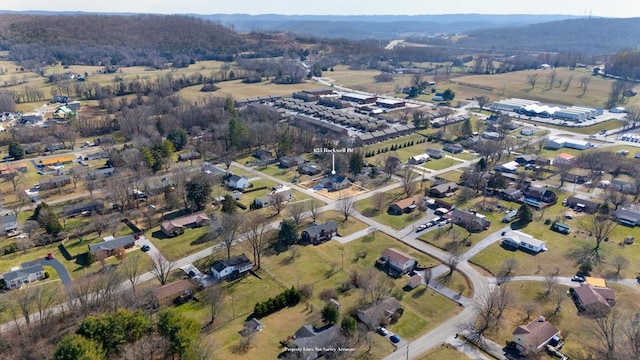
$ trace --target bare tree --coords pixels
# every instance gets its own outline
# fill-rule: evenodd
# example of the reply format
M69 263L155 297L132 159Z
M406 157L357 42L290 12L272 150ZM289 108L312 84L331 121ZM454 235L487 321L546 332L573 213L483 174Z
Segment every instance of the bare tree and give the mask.
M83 180L84 181L84 185L87 191L89 191L91 199L93 196L93 194L98 188L99 183L96 174L92 171L87 171Z
M640 315L636 313L630 321L623 327L622 331L624 335L622 353L624 359L640 359L640 327L638 321Z
M9 163L3 175L3 177L6 181L10 182L13 188L13 191L17 191L18 185L22 184L25 179L26 171L22 171L16 166L12 164L14 163Z
M476 320L470 325L471 329L469 336L469 340L476 342L484 342L484 336L487 332L495 330L499 325L505 309L512 304L512 297L506 286L499 286L477 299L474 307L476 314Z
M389 180L395 173L397 171L400 164L397 160L397 157L388 154L384 156L383 171L387 176L387 180Z
M23 189L18 189L16 192L16 201L11 204L11 209L13 213L14 213L17 217L19 213L24 207L24 206L30 202L30 198Z
M385 206L386 200L386 194L380 191L376 191L373 195L371 199L373 208L373 210L377 213L382 210Z
M567 180L568 176L573 169L575 168L575 164L566 162L564 162L557 165L555 166L558 168L560 176L560 187L564 186L565 181Z
M585 231L595 238L596 243L592 251L591 256L596 264L600 264L602 259L599 252L601 244L604 240L608 238L618 225L608 214L595 213L584 220L582 224Z
M617 347L619 340L619 336L621 335L623 318L621 311L616 308L612 308L601 316L596 317L594 320L595 325L591 329L602 347L601 349L602 353L602 359L615 359Z
M314 221L315 223L320 213L320 205L318 201L316 200L311 200L308 205L308 209L312 218L313 223Z
M490 100L489 97L485 96L479 96L475 97L475 99L478 103L479 107L481 111L484 109L484 106L489 103Z
M221 220L221 234L223 242L226 248L227 252L228 260L230 257L230 253L233 242L236 238L237 233L242 223L240 216L234 213L223 213Z
M367 295L371 302L378 302L386 296L390 294L394 286L393 282L389 277L382 273L377 271L369 271L364 275L362 280L363 286L363 291L365 303L367 300Z
M610 202L613 207L614 207L613 211L618 210L619 206L623 205L629 202L629 198L627 195L620 192L616 191L613 189L608 189L606 197L606 201Z
M620 255L618 255L612 260L612 264L616 271L615 277L619 277L621 272L626 269L629 265L629 260L627 260L624 256Z
M271 206L276 211L276 215L279 215L285 206L286 200L285 193L283 192L275 192L275 193L271 195L273 202Z
M77 188L77 184L83 179L86 178L86 174L88 171L88 169L81 167L75 167L70 169L67 174L70 178L74 188L75 189Z
M590 77L586 76L582 76L580 79L580 89L582 90L581 95L582 96L584 96L587 90L588 86L590 82Z
M501 276L510 276L517 270L519 266L519 262L515 259L513 258L509 258L504 261L500 272Z
M527 75L527 84L531 86L531 90L534 89L537 82L537 78L538 74L536 73L531 74Z
M216 319L222 310L225 304L225 293L223 288L218 284L214 284L216 285L206 287L203 293L204 298L208 306L210 315L209 324L213 325Z
M432 268L427 268L425 271L424 282L425 280L425 286L426 284L427 288L433 279L433 273Z
M248 214L244 222L245 227L244 229L245 233L244 234L251 246L253 251L253 258L258 270L261 266L261 257L270 239L266 235L267 228L266 225L266 219L259 213L253 212Z
M301 201L297 201L297 202L290 204L287 208L287 210L289 214L295 222L299 226L307 209L306 202ZM312 201L314 200L310 200L308 201Z
M142 270L141 263L135 259L131 258L127 258L121 263L119 267L125 275L129 281L131 285L132 289L135 294L136 291L136 287L140 279L141 274Z
M415 180L418 174L414 172L411 167L407 166L403 170L401 174L401 179L403 191L403 196L407 197L411 196L414 192L416 187Z
M558 284L558 280L556 274L554 273L547 273L542 281L545 289L545 296L549 296L554 286Z
M174 269L174 263L166 259L159 253L157 253L153 260L154 264L153 268L151 272L158 281L163 285L167 283L170 272Z
M449 268L449 275L452 275L453 273L456 269L459 263L459 259L457 256L453 255L448 258L445 265Z
M8 294L10 305L10 309L17 326L18 322L18 317L20 314L23 318L28 328L31 324L31 316L35 308L37 297L37 287L28 287L17 291L13 291Z
M339 212L343 215L344 219L344 221L347 221L349 217L350 216L354 213L355 209L354 208L354 198L351 196L346 196L343 194L341 194L337 202L336 207Z
M551 89L554 85L556 81L557 75L557 73L554 69L547 77L547 81L546 85L548 89Z
M522 309L527 317L524 320L525 322L529 320L533 314L537 309L538 305L534 302L527 302L523 304L522 305Z

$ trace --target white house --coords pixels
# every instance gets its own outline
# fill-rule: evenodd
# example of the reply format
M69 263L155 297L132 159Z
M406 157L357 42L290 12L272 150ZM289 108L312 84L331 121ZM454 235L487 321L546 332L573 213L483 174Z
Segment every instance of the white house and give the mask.
M515 174L516 173L519 166L518 162L514 161L512 161L499 165L496 166L495 169L497 171Z
M504 238L502 241L503 246L506 246L520 249L531 252L536 253L542 252L547 250L545 242L534 238L526 234L522 233L518 231L515 231L514 234Z
M248 187L249 187L249 182L248 178L239 176L237 175L231 175L226 181L226 183L229 188L236 189L244 189Z
M232 279L241 276L253 268L253 264L244 254L239 256L233 257L229 259L215 261L211 267L213 276L217 279Z
M556 150L564 147L569 148L580 150L584 150L588 149L592 147L591 143L587 141L572 138L556 137L549 137L545 145L546 148Z
M254 200L254 204L259 208L270 206L276 204L276 200L281 202L286 202L292 200L294 197L292 190L285 190L283 191L273 192L265 196L259 197Z
M6 214L5 216L1 216L0 219L0 232L8 233L8 232L16 230L18 226L17 218L15 214Z
M408 163L414 165L421 164L428 161L430 157L428 154L418 154L420 155L413 156L408 159Z
M20 269L14 270L3 275L3 280L4 278L6 284L9 289L16 289L35 281L45 278L44 271L42 265L38 264L32 266Z

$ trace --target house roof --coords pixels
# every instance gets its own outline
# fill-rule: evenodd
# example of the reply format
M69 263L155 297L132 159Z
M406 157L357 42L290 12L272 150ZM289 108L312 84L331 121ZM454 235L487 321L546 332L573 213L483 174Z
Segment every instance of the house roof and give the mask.
M39 184L44 184L53 183L70 181L70 177L67 175L61 175L59 176L55 176L51 178L41 179L39 182Z
M44 271L42 265L37 264L28 267L16 270L3 274L4 279L7 283L14 280L23 278L28 276L31 274Z
M520 325L513 331L513 335L525 336L536 342L535 343L537 349L538 348L548 342L552 337L557 335L560 331L556 326L547 321L542 317L529 323L525 325Z
M516 158L516 162L518 160L522 160L528 162L532 162L537 160L538 158L538 156L534 154L527 154L519 156Z
M383 257L386 257L393 261L398 263L403 264L410 260L415 260L415 258L397 249L393 248L389 248L385 250L384 250L382 254Z
M395 205L397 206L401 209L405 209L412 205L417 205L423 197L419 195L414 195L414 196L392 203L391 206Z
M90 252L95 253L101 250L106 251L110 251L120 247L123 247L131 245L135 243L135 237L132 235L126 235L121 237L114 239L101 242L96 244L92 244L88 245Z
M429 190L431 191L435 191L439 193L446 193L446 192L454 190L458 188L457 184L453 182L448 182L433 186Z
M561 153L557 155L556 156L557 159L561 159L567 161L568 161L576 159L577 158L573 155L566 153Z
M611 289L607 288L594 287L588 284L582 284L582 285L574 289L575 295L579 297L581 302L583 306L587 308L595 306L599 304L609 307L611 301L615 301L615 295Z
M246 179L246 178L236 175L231 175L228 179L229 182L237 182L242 179Z
M243 254L238 256L232 257L229 259L220 260L216 261L211 265L213 269L219 272L223 270L228 267L234 267L238 268L246 266L253 264L246 255Z
M161 224L162 231L166 232L170 232L175 229L184 227L191 224L198 223L205 221L209 221L210 219L205 213L201 212L178 218L166 221Z
M371 323L376 323L375 325L383 319L388 317L392 315L395 311L402 308L402 304L396 299L390 296L387 296L380 300L381 301L371 303L359 309L357 313L358 318L363 322L374 325Z
M626 220L635 223L640 222L640 210L628 209L619 209L615 211L616 218Z
M489 223L490 225L490 222L484 218L477 216L477 214L459 209L455 208L457 209L453 209L452 214L453 217L456 218L463 220L466 223L474 222L480 224L481 226L485 226Z
M600 206L601 205L597 203L590 200L589 200L574 196L570 196L572 197L567 198L567 202L569 205L576 204L582 204L590 208L596 208Z
M340 327L336 325L330 327L316 328L311 325L303 325L294 335L295 338L294 343L299 348L316 349L316 348L320 349L328 347L335 342L336 337L340 334Z
M188 289L189 289L194 285L187 279L184 279L176 281L161 286L155 290L156 297L161 300L171 296L180 294L184 293Z
M254 331L258 329L263 327L263 325L259 320L255 318L251 318L251 319L245 322L244 325L245 328L250 330Z
M92 211L103 207L103 203L100 201L91 201L93 202L82 203L73 205L65 206L63 209L63 214L68 216L79 213L83 211Z
M0 216L0 225L4 225L12 222L16 222L17 220L17 218L15 214L7 214L4 216Z
M314 238L320 235L323 230L326 232L335 231L337 231L337 225L334 221L331 221L321 224L312 223L303 230L308 234L313 238Z

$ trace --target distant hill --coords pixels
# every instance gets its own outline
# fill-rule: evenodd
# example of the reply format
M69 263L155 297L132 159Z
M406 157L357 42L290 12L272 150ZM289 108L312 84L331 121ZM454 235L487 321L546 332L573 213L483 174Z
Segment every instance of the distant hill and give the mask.
M439 33L453 34L477 29L515 26L566 19L575 17L567 15L491 15L469 14L434 15L384 15L366 16L362 15L344 16L318 15L272 15L222 14L202 15L192 14L195 16L233 26L236 31L252 31L256 30L269 31L290 31L302 34L324 37L340 37L350 39L363 39L374 38L384 40L402 38L408 35L431 35Z
M245 44L245 37L234 32L227 27L202 19L186 16L144 15L48 15L0 14L0 47L9 50L11 59L19 62L46 63L57 62L94 65L134 65L157 66L171 61L178 66L185 66L196 60L211 59L230 59L241 50Z
M640 44L640 18L581 18L534 24L518 27L508 27L476 30L468 32L468 37L460 39L455 45L459 47L494 49L499 52L535 51L554 52L580 52L588 54L611 54L625 48L637 48Z

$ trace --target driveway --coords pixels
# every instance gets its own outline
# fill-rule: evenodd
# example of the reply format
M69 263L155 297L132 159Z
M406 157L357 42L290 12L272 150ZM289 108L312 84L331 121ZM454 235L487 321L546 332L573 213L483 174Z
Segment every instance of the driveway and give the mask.
M70 276L67 270L59 260L55 258L49 259L43 258L23 263L22 265L23 269L25 267L32 266L38 264L45 266L50 266L54 268L58 274L59 278L66 287L71 285L72 281Z

